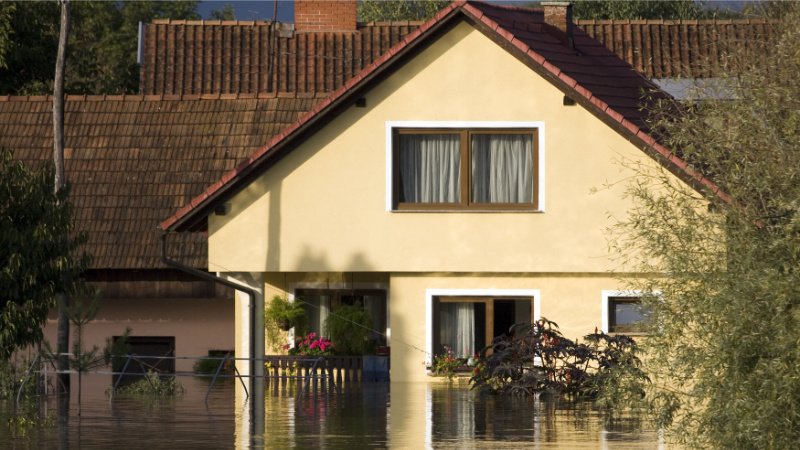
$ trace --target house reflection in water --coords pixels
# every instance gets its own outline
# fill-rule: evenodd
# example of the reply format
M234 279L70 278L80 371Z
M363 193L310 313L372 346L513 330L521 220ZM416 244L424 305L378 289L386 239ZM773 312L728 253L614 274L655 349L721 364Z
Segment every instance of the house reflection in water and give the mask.
M639 431L635 421L617 421L608 426L588 404L574 405L523 398L482 395L470 390L464 385L452 387L444 383L371 383L350 386L342 396L328 395L312 396L306 395L297 402L295 396L300 388L284 387L274 390L266 389L263 435L251 435L246 428L246 421L237 421L237 448L282 447L372 446L410 448L436 447L443 445L468 445L472 447L487 447L545 444L566 448L584 447L593 448L658 447L656 433L646 430Z

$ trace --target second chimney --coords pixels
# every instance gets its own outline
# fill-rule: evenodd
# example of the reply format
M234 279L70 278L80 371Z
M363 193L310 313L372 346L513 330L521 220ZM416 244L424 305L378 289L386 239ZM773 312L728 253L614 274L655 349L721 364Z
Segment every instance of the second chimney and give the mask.
M294 1L295 15L295 30L300 31L318 31L322 32L329 31L356 31L357 4L355 0L336 1L300 0Z
M548 24L557 27L566 34L567 42L570 48L574 47L573 43L572 22L572 9L573 3L569 2L542 2L541 4L544 9L544 21Z

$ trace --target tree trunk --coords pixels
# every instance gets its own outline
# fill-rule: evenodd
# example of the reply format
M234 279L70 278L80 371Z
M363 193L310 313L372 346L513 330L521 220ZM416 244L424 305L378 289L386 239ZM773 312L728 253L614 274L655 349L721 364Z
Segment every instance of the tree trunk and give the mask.
M68 0L61 0L61 23L57 57L54 82L53 109L54 142L55 192L59 191L65 184L63 127L64 129L64 78L66 51L68 42L70 21L70 5ZM59 354L58 363L58 371L68 371L68 359L64 354L68 352L69 332L69 323L66 313L69 299L65 293L59 293L58 298L58 309L57 350ZM58 377L68 399L70 388L70 376L66 373L60 373ZM62 239L68 239L65 235Z

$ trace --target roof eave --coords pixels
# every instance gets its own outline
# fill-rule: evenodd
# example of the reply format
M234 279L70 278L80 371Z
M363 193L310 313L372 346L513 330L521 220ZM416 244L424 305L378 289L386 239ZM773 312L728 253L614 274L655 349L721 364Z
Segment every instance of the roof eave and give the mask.
M167 232L184 232L207 231L207 218L220 205L224 203L243 189L268 168L277 162L289 151L304 141L316 131L334 119L339 113L352 105L378 82L399 68L410 55L429 45L430 37L443 32L466 16L460 14L464 2L454 2L408 36L400 43L324 100L295 123L276 136L253 156L243 162L174 215L161 223L157 229Z
M600 120L647 154L671 173L699 192L715 196L726 202L730 201L730 196L702 174L690 168L688 164L659 142L646 130L631 122L604 102L560 70L553 71L554 66L544 58L519 40L509 40L501 26L483 15L481 11L468 4L464 8L465 15L472 19L476 28L500 46L508 51L529 68L547 80L553 85ZM645 78L646 84L671 98L670 95Z

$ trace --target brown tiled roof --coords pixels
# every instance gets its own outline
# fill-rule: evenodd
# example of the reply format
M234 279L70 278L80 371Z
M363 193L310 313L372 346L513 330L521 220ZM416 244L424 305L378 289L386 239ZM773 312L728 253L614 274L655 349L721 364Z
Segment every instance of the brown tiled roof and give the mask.
M172 21L164 20L146 25L143 64L141 70L140 93L147 94L254 93L263 92L332 92L361 71L418 27L421 22L386 22L359 24L356 32L294 32L285 24L269 22Z
M648 78L671 78L679 76L698 78L705 78L715 76L724 60L725 53L733 49L756 49L759 45L774 42L773 30L769 23L763 20L682 20L678 21L650 20L578 20L575 24L629 63Z
M261 147L273 136L322 99L322 95L261 94L256 95L160 96L68 96L65 106L65 165L67 178L72 184L71 200L75 205L76 228L90 233L87 250L95 256L93 269L144 269L161 267L156 231L158 223ZM52 160L52 97L5 97L0 97L0 146L14 150L15 157L31 165ZM199 233L186 233L169 239L168 255L193 267L205 268L207 259L206 239Z
M498 6L484 3L456 1L442 10L384 55L290 126L271 139L269 143L225 175L160 225L163 230L184 231L203 229L207 215L215 206L244 187L275 160L290 151L319 125L323 124L360 95L401 61L411 56L455 21L466 19L533 70L544 77L607 124L638 145L671 170L690 180L718 191L709 181L691 170L686 164L661 145L649 134L642 109L643 91L651 91L651 96L662 97L668 96L613 53L579 29L574 30L574 49L569 47L562 30L544 23L543 11L523 8Z

